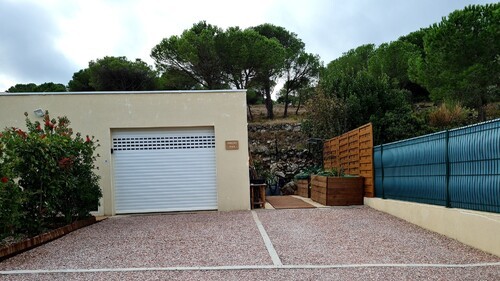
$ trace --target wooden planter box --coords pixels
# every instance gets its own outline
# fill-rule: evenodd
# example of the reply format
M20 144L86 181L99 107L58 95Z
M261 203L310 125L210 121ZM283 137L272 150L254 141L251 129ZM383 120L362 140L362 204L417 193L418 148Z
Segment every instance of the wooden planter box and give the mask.
M314 175L311 178L311 199L321 204L328 206L338 206L359 205L363 205L363 177L329 177Z
M310 198L311 196L309 185L310 180L308 179L300 179L296 181L297 185L297 195L298 195L305 198Z

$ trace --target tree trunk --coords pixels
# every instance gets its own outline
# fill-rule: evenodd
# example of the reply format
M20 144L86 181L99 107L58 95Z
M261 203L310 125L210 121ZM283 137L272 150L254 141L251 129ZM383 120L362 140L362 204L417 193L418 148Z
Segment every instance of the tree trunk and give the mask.
M478 109L478 116L479 122L483 122L486 121L486 109L485 111L486 105L481 105Z
M264 90L265 92L265 100L267 112L267 118L270 119L274 119L273 106L273 102L271 96L270 86L266 86Z
M300 107L301 107L301 99L299 95L298 101L297 108L295 112L296 115L298 115Z
M484 96L480 93L475 93L474 97L475 96L477 97L475 101L476 102L475 106L475 110L476 108L478 114L477 119L478 122L482 122L486 121L486 111L487 101Z
M253 116L250 105L248 103L247 107L249 116L247 117L249 117L249 121L253 121Z
M287 117L288 105L289 101L288 103L289 92L287 88L287 91L286 91L284 100L285 104L283 117L285 118Z

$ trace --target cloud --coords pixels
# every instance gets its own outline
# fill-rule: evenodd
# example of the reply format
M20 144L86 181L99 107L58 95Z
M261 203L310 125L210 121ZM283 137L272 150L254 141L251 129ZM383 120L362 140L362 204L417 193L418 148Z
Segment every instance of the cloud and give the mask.
M54 43L58 35L59 31L57 26L46 10L39 6L31 4L19 2L1 1L0 6L0 37L3 41L0 45L0 86L7 87L14 85L2 85L3 83L15 81L21 83L36 82L34 83L53 82L66 84L72 76L75 66L56 48ZM7 90L0 88L0 91Z
M62 35L57 44L67 57L74 61L80 66L85 67L89 61L106 56L126 56L130 59L140 58L152 64L150 56L151 49L165 38L174 35L179 35L185 30L190 28L193 24L203 20L223 28L238 25L245 27L259 24L264 21L262 10L266 10L270 1L262 0L254 0L251 4L246 6L245 11L241 10L242 5L233 0L200 1L196 0L172 1L145 1L123 0L104 1L88 0L68 3L66 12L58 14L58 22L61 27ZM62 1L56 1L55 10ZM55 3L49 1L45 4Z
M352 0L348 1L336 0L317 0L301 1L279 0L274 2L268 18L272 20L274 24L281 25L294 32L306 43L306 50L319 55L326 64L349 50L364 44L374 44L379 45L383 43L397 40L399 37L441 21L441 18L458 9L463 9L466 5L492 3L492 1L470 0L441 1L429 0L407 0L403 1L395 0Z

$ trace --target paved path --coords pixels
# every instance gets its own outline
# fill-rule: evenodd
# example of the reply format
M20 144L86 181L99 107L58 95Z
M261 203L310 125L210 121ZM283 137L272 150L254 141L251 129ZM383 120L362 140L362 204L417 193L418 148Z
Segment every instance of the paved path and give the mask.
M337 207L299 210L264 210L233 212L212 212L115 217L69 234L64 237L0 263L0 280L385 280L500 280L500 257L493 256L367 207Z
M316 208L316 207L308 203L300 198L301 197L297 198L293 196L287 195L289 196L269 196L266 198L266 202L271 204L274 209L297 209L312 208Z

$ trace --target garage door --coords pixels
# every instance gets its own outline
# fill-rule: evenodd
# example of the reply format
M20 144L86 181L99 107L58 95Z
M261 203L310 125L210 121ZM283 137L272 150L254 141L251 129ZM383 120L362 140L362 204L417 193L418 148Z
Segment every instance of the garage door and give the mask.
M135 213L204 210L217 210L216 168L215 157L215 137L213 128L198 128L194 129L113 131L112 137L115 201L115 213Z

